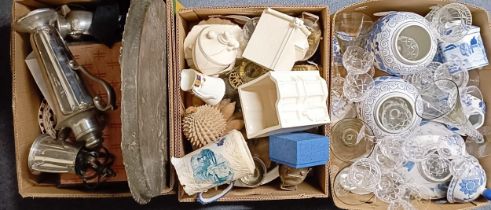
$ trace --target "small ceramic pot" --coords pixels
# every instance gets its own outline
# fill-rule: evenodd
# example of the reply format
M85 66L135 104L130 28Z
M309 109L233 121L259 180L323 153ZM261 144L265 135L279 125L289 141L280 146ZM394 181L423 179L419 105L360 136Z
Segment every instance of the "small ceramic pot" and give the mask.
M375 24L369 38L369 47L375 55L375 66L379 69L393 75L405 75L412 74L426 67L434 59L437 49L437 40L435 35L431 32L430 23L423 17L415 13L405 12L392 12L378 20Z
M192 69L183 69L181 72L181 82L180 86L183 91L190 91L205 102L210 105L216 105L221 101L225 94L226 89L225 82L222 80L224 79L207 76L196 71Z
M242 50L244 43L242 30L238 25L218 24L200 24L193 27L184 40L184 56L189 67L197 70L207 75L213 75L218 74L233 68L236 58L242 57Z

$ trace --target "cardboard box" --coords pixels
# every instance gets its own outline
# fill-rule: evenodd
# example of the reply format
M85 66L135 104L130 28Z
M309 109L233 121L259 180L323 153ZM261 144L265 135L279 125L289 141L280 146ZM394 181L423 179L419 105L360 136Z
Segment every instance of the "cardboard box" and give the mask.
M187 33L191 30L192 26L212 15L228 15L232 14L254 16L260 16L263 11L266 7L252 7L231 7L183 9L177 12L176 17L176 47L175 52L176 65L169 79L171 91L170 97L171 105L170 114L172 117L170 121L171 133L171 140L174 141L175 149L174 157L179 157L183 156L191 151L182 133L182 127L181 122L185 107L190 106L192 101L188 93L180 91L180 71L187 67L184 56L184 51L183 44ZM235 188L218 201L246 201L269 200L299 199L314 198L324 198L329 196L328 185L328 168L326 164L325 166L316 167L312 170L313 176L298 186L297 191L285 191L280 189L278 181L273 182L256 188ZM329 84L330 38L330 27L329 13L327 7L317 6L286 6L282 7L270 7L281 12L297 16L301 15L302 12L309 12L318 16L324 39L320 42L318 62L321 67L320 74ZM183 190L179 185L178 198L180 202L195 202L195 196L188 196ZM204 196L209 197L217 192L213 190L209 190ZM326 135L328 126L321 126L322 133Z
M381 0L377 1L366 1L350 5L337 11L331 18L333 20L332 31L334 31L334 24L335 16L342 12L359 11L369 15L377 12L392 11L408 11L417 13L423 16L429 12L431 6L442 4L442 1L434 0L420 0L402 1ZM375 198L374 196L370 199L354 194L349 195L350 204L345 203L337 197L332 190L333 199L336 206L343 209L387 209L387 204ZM488 61L491 57L491 35L490 24L488 18L488 14L485 9L477 7L471 5L467 5L472 13L473 25L480 26L484 45L487 50ZM418 209L458 209L471 208L489 203L481 197L474 202L462 204L439 204L427 201L420 204L422 206L414 206ZM479 70L472 71L479 71L480 79L480 88L487 103L491 100L491 84L487 81L491 76L491 66L489 65ZM333 155L330 155L330 169L331 191L333 187L334 180L338 172L349 164L340 160ZM491 177L491 157L480 159L481 164L487 173L488 185L487 187L491 187L491 182L489 181ZM485 126L491 126L491 114L488 110L486 114ZM331 77L333 77L335 72L331 70ZM376 75L382 74L377 70ZM491 136L487 136L487 140L491 138ZM335 39L334 34L331 39ZM335 68L332 63L331 68ZM489 141L486 143L491 144Z
M29 34L16 32L12 29L11 36L11 56L13 100L12 98L14 132L16 156L16 166L18 186L19 192L22 197L44 197L67 198L90 198L113 197L125 197L130 196L129 190L126 183L121 186L113 186L92 191L68 188L57 188L54 182L40 182L44 177L32 175L29 170L27 164L28 153L33 141L40 133L39 127L37 121L37 114L41 98L42 98L24 60L32 50L30 46ZM15 21L35 8L32 4L33 0L18 0L13 2L12 11L12 20ZM174 17L172 1L167 1L165 9L167 10L167 30L161 32L167 35L167 43L173 43L172 31ZM169 167L167 176L168 184L161 194L170 194L174 193L174 170ZM169 73L173 66L173 44L167 45L167 55L168 65L161 70ZM169 155L173 150L172 140L168 144ZM64 1L50 1L50 3L56 2L61 3ZM164 90L168 87L161 87Z

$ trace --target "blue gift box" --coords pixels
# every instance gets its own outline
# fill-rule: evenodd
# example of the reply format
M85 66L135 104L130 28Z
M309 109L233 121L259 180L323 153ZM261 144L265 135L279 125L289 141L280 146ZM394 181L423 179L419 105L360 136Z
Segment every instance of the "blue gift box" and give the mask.
M277 163L287 165L294 168L302 168L320 165L324 165L329 159L329 140L327 136L301 132L302 133L292 133L273 135L269 137L269 152L271 160Z

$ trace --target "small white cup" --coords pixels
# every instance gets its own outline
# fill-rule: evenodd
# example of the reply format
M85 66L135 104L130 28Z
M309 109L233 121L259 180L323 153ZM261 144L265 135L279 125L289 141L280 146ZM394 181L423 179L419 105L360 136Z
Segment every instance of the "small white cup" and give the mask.
M468 86L463 89L461 93L461 100L464 112L464 113L470 122L473 126L473 127L477 129L483 126L485 120L486 110L486 106L481 92L478 87L474 86Z
M225 94L225 83L223 79L209 76L200 73L195 70L191 69L183 69L181 72L181 81L180 86L183 91L192 91L194 95L195 95L201 99L206 103L210 105L216 105L221 101Z

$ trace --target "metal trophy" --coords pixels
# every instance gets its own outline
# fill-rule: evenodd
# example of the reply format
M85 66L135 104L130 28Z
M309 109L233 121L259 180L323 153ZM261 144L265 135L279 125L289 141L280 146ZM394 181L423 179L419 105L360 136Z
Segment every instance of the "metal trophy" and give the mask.
M56 20L58 14L52 9L37 9L16 21L15 29L20 32L30 33L30 39L31 45L36 56L40 67L40 71L31 71L32 74L39 88L53 110L57 120L56 130L71 130L77 142L83 142L86 148L96 148L100 146L102 142L102 131L104 127L100 122L102 116L101 112L113 110L115 101L114 91L108 83L92 75L81 66L77 64L63 39L53 25ZM107 93L107 105L103 102L100 96L91 97L79 76L80 72L89 78L96 81L104 87ZM65 135L58 135L58 139L63 139Z

